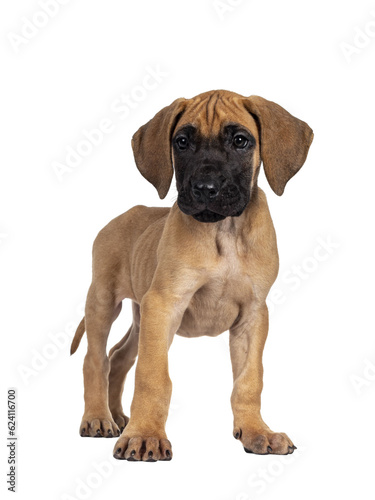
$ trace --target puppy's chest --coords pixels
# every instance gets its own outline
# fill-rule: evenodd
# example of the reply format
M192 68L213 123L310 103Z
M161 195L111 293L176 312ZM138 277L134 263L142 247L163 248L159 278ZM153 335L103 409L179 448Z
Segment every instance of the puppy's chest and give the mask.
M246 304L251 302L253 293L253 281L251 275L251 255L247 255L235 242L226 241L217 243L217 258L208 275L206 283L195 293L184 315L179 334L187 336L217 335L229 329L239 316L241 310Z
M251 254L244 246L237 242L226 239L220 240L218 239L216 243L217 249L217 253L216 264L209 274L207 286L207 292L209 296L221 297L234 300L241 301L246 293L251 291L253 284L251 277Z

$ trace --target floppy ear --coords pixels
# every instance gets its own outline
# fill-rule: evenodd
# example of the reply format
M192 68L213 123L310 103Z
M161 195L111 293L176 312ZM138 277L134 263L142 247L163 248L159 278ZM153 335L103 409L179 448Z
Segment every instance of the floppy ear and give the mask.
M260 129L261 155L267 180L275 193L279 195L283 194L286 184L300 169L303 165L307 157L308 151L313 139L313 132L307 124L291 115L287 111L277 104L257 96L252 96L244 100L244 106L255 118Z
M164 108L160 111L147 123L141 127L133 136L132 141L132 145L135 161L138 168L142 175L156 188L161 199L165 198L168 192L173 176L173 171L171 147L171 141L172 135L178 120L186 105L186 100L181 98L176 100L169 106Z

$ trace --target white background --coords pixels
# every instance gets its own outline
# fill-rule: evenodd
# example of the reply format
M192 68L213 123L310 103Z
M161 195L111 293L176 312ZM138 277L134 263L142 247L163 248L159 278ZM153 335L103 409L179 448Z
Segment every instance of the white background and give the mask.
M1 2L1 177L0 181L1 365L2 492L6 491L6 388L18 387L18 494L21 499L125 498L245 500L254 499L373 498L375 361L374 326L374 105L375 3L362 0L317 0L313 3L296 0L222 0L229 10L221 12L213 0L161 1L70 0L41 26L21 44L13 42L29 22L44 23L39 2L31 0ZM257 94L278 103L314 128L315 137L307 162L280 198L272 193L262 173L259 183L266 192L278 237L281 267L276 285L278 304L271 303L270 332L264 355L263 418L273 430L288 432L299 450L288 458L248 455L232 437L231 376L227 333L217 338L175 339L170 351L170 371L173 384L173 398L167 430L175 454L171 463L138 464L114 461L110 456L116 440L80 438L78 432L83 409L82 365L86 346L85 338L77 353L70 359L68 340L79 321L91 274L91 245L98 231L111 219L136 204L171 205L177 194L173 188L163 202L135 167L129 140L134 131L177 97L189 97L219 87L246 95ZM86 130L97 129L102 119L112 120L112 129L81 163L59 181L52 164L65 161L67 147L76 148ZM112 329L109 345L121 338L131 322L128 305ZM151 91L138 90L151 67L165 73ZM132 109L115 112L120 94L137 96ZM134 382L134 368L125 383L124 406L128 414ZM318 250L322 240L332 246L329 251ZM52 335L61 347L53 347Z

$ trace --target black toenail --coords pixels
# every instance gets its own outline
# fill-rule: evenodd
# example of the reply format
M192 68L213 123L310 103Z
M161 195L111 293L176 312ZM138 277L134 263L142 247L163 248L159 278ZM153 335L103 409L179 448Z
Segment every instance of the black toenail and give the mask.
M151 451L148 452L148 457L152 457L153 456L153 452Z
M136 451L134 450L132 450L130 455L133 456L135 455Z
M244 447L245 452L247 453L251 453L252 455L253 451Z
M298 448L294 445L293 444L293 449L297 449Z
M238 430L234 436L235 439L239 439L240 438L242 434L242 430L240 429Z
M108 434L112 435L112 433L111 429L108 429Z
M272 453L272 449L271 446L268 446L267 449L268 453Z
M124 428L125 427L121 427L121 434L123 432Z
M166 455L168 458L172 455L171 454L170 450L166 450Z
M121 448L119 448L116 450L116 454L120 454L121 452Z

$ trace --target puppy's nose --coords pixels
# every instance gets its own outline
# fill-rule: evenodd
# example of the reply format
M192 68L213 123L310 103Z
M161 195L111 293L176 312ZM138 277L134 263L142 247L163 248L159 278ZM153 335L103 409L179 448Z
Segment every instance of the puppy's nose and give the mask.
M192 193L195 198L199 201L203 201L207 200L208 201L212 200L218 196L220 189L219 183L213 180L209 180L207 181L197 181L193 183L192 188Z

